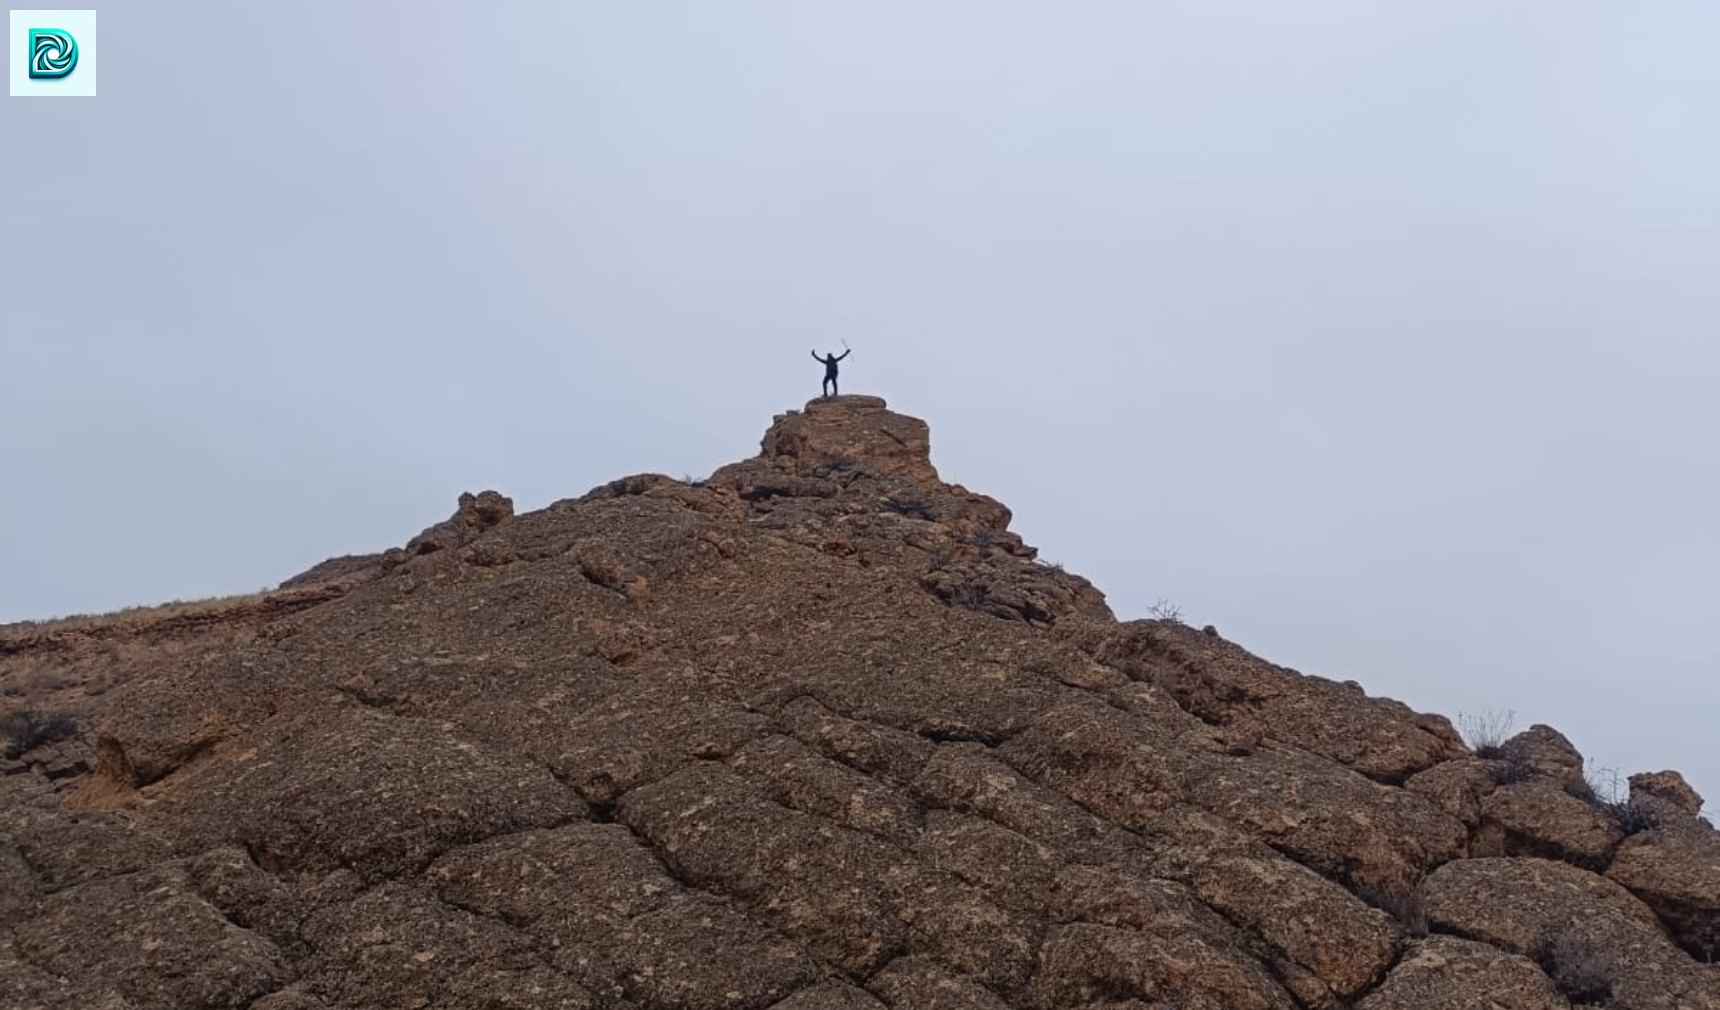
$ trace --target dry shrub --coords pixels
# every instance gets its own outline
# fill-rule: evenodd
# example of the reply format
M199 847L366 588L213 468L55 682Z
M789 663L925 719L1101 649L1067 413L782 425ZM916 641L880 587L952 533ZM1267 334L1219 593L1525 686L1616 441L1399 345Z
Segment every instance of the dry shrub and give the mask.
M1598 767L1591 764L1585 766L1582 779L1567 783L1564 788L1567 793L1589 804L1612 819L1628 836L1659 827L1663 821L1662 811L1652 804L1633 800L1630 796L1628 783L1615 769Z
M1492 760L1508 758L1504 751L1504 744L1510 737L1515 724L1515 710L1501 710L1493 709L1479 714L1459 713L1458 724L1463 739L1479 758Z
M1568 926L1552 928L1540 938L1531 952L1533 958L1552 980L1557 990L1575 1005L1602 1005L1611 998L1614 969L1613 953L1607 945Z
M77 732L77 722L64 716L47 714L31 708L17 708L0 716L0 735L8 741L2 753L6 759L15 759L39 746L70 737Z

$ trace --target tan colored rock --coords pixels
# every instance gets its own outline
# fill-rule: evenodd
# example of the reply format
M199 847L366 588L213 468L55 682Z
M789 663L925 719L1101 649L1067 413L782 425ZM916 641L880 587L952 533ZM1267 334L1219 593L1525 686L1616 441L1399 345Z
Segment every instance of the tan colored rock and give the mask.
M53 975L24 960L8 936L0 932L0 1006L23 1008L30 1010L137 1010L137 1005L120 994L110 981L92 978L85 974L70 978Z
M1052 908L1062 858L1049 847L982 817L935 809L925 815L924 828L916 840L915 853L926 865L973 885L1004 904L1045 918Z
M127 818L101 812L62 813L42 818L16 831L13 837L17 849L46 890L57 891L89 880L145 870L167 861L172 856L169 842Z
M1552 982L1532 960L1488 945L1454 937L1433 936L1411 942L1385 982L1357 1005L1357 1010L1566 1010L1570 1005L1559 993Z
M1184 760L1179 783L1190 802L1243 828L1316 871L1370 893L1400 893L1413 888L1427 870L1466 851L1466 826L1417 794L1375 782L1347 768L1294 751L1259 751L1243 757L1196 752Z
M1473 759L1460 759L1442 762L1410 777L1403 786L1409 791L1425 797L1446 813L1473 828L1480 822L1485 797L1496 787L1494 776L1486 762Z
M39 889L36 875L21 853L4 839L0 837L0 931L4 930L31 909Z
M613 937L624 972L619 984L629 997L646 1006L674 1007L689 1010L751 1010L768 1006L812 981L815 971L799 946L770 932L725 901L701 895L677 894L661 907L629 921Z
M1184 883L1206 904L1230 922L1257 935L1272 952L1272 967L1293 995L1304 1004L1323 1008L1357 993L1389 965L1394 952L1393 926L1385 914L1364 904L1341 887L1253 841L1218 819L1189 808L1169 810L1147 833L1154 850L1153 869L1160 876Z
M1498 787L1484 799L1481 823L1472 844L1473 856L1535 856L1562 860L1594 870L1603 870L1625 833L1612 817L1594 805L1571 795L1551 779L1535 778Z
M662 907L681 888L637 837L621 825L578 823L564 827L515 832L453 849L435 862L426 875L439 896L449 904L531 929L548 922L556 935L577 943L592 943L624 922Z
M231 922L253 931L277 945L289 959L304 952L299 931L313 904L309 897L286 882L257 866L246 852L238 848L229 847L209 850L184 861L182 865L197 894L217 909Z
M791 411L777 417L762 441L762 456L782 464L792 473L803 474L849 462L932 485L940 479L929 458L929 430L923 421L888 411L886 402L880 397L849 395L809 401L802 412Z
M1433 926L1519 953L1529 953L1546 929L1576 921L1604 921L1622 936L1649 937L1659 929L1654 913L1623 888L1603 877L1561 862L1535 858L1475 858L1450 862L1436 870L1425 883L1426 908Z
M267 730L255 743L229 756L202 764L165 798L183 814L187 847L236 844L254 853L264 866L277 871L326 871L347 867L373 879L421 870L440 853L465 840L511 830L546 826L585 813L581 799L538 766L511 756L486 753L458 739L443 726L390 716L349 704Z
M799 991L773 1006L772 1010L884 1010L884 1005L864 990L841 982L824 982Z
M1197 936L1168 931L1152 931L1086 923L1076 923L1052 928L1040 953L1041 967L1035 982L1037 996L1051 1006L1070 1006L1121 998L1137 998L1158 1005L1171 1001L1190 1010L1294 1010L1296 1003L1260 966L1243 962L1227 950L1213 947Z
M1655 910L1673 937L1692 956L1709 963L1720 959L1720 833L1692 818L1627 838L1619 847L1606 875L1625 887Z
M363 555L346 555L328 559L299 574L281 582L278 588L285 589L322 584L331 582L364 581L381 574L385 559L384 553Z
M329 1006L320 999L299 989L290 987L259 999L251 1004L250 1010L325 1010Z
M160 780L262 720L270 710L279 691L284 690L285 665L275 656L261 650L246 650L236 654L200 657L158 676L134 681L116 690L112 711L97 732L98 772L117 784L129 787L143 786Z
M1561 733L1549 726L1536 724L1510 738L1498 747L1496 755L1482 755L1497 757L1520 769L1521 774L1549 778L1560 784L1583 782L1584 759L1571 742Z
M876 969L905 941L907 925L898 914L889 882L901 876L906 853L870 835L831 826L817 818L771 803L744 779L720 765L703 763L689 766L660 782L629 792L616 811L621 821L650 841L681 880L698 887L720 890L765 911L770 924L843 972L861 976Z
M493 490L486 490L475 495L469 492L462 493L459 497L455 514L447 520L425 530L407 544L405 551L408 556L428 554L464 546L513 517L514 507L511 499Z
M1703 798L1692 788L1677 771L1661 771L1635 774L1629 777L1630 798L1634 803L1651 799L1662 801L1683 814L1695 816L1700 813L1704 803Z
M1177 734L1187 729L1156 724L1090 698L1078 697L1047 711L1030 727L1011 738L998 755L1028 776L1123 827L1133 829L1152 823L1156 816L1184 799L1178 767L1167 758Z
M1537 1005L1548 983L1631 1010L1713 1010L1706 843L1667 831L1701 825L1674 775L1640 780L1610 880L1563 863L1470 857L1495 829L1598 867L1606 857L1582 835L1599 813L1563 795L1581 760L1553 730L1531 730L1513 760L1481 761L1460 746L1445 720L1256 658L1213 635L1162 622L1118 623L1097 589L1021 540L1004 503L937 479L923 423L860 397L784 415L754 458L720 468L705 482L640 473L521 515L500 495L465 495L453 516L399 549L319 565L296 588L239 599L0 630L0 694L97 728L0 765L0 1007L249 1007L253 1010L546 1007L613 1010L1146 1010L1224 1008ZM1416 943L1415 881L1432 866L1424 897L1435 936Z
M1666 937L1653 911L1615 882L1565 863L1531 858L1478 858L1455 861L1439 868L1425 883L1426 910L1434 929L1482 941L1510 952L1538 958L1548 958L1549 947L1575 953L1554 961L1555 973L1594 981L1621 1010L1720 1010L1720 978L1709 966L1698 964Z
M459 496L456 517L463 525L476 530L490 529L515 516L513 500L493 490L486 490L475 495L467 491Z
M809 697L801 697L784 706L778 718L798 739L847 766L900 785L912 782L937 748L929 741L918 735L878 724L842 718Z
M597 995L545 964L529 937L509 925L448 906L407 885L389 882L308 916L302 932L313 953L301 961L297 987L336 1008L448 1006L570 1010L595 1010L601 1005Z
M85 980L114 988L140 1010L173 1010L241 1006L287 981L287 969L279 949L255 933L235 926L193 892L183 870L159 869L86 882L44 898L41 915L19 925L15 932L17 949L24 959L55 977Z
M620 825L579 824L563 828L506 835L448 853L428 873L446 902L514 924L534 939L551 963L595 993L624 992L647 1005L699 1006L762 1005L804 983L805 952L725 903L689 891L670 876L636 837Z
M875 835L901 846L913 846L921 834L922 816L917 806L898 790L821 755L790 737L771 735L740 748L729 761L730 767L761 782L769 799L791 809L814 814L850 828Z
M905 958L891 962L871 979L867 986L892 1010L1010 1010L1009 1005L992 992L976 982L951 972L929 959Z
M1266 662L1221 638L1175 622L1135 620L1098 648L1100 655L1137 679L1150 681L1170 692L1184 707L1206 721L1232 728L1249 728L1263 738L1280 741L1343 764L1378 781L1396 782L1463 753L1460 737L1444 718L1419 714L1390 699L1370 698L1356 686L1299 674Z
M1144 869L1150 861L1150 853L1138 837L1082 807L1070 797L1031 780L979 744L967 743L939 747L913 784L913 792L926 804L974 814L1046 847L1061 860Z

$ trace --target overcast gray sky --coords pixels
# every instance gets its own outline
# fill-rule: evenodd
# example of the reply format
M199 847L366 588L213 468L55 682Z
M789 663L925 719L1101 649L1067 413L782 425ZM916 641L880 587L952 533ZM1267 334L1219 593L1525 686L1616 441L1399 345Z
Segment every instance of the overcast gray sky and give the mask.
M1562 728L1588 756L1623 773L1674 766L1720 802L1718 601L1720 262L1720 6L1690 2L960 2L192 3L158 0L100 6L100 97L0 105L0 554L0 621L254 590L331 555L394 546L450 512L459 491L496 487L531 509L633 471L700 474L753 453L770 417L819 391L808 348L853 345L843 384L928 420L944 477L1005 500L1029 542L1097 582L1126 619L1164 598L1270 659L1450 715L1503 709Z

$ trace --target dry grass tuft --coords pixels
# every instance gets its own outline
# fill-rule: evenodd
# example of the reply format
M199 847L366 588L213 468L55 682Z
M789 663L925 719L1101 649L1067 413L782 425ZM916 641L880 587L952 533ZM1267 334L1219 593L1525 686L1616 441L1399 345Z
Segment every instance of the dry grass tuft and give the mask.
M0 625L0 642L29 635L62 632L88 632L119 629L134 630L165 621L189 618L216 616L233 610L256 606L281 593L263 589L257 593L222 597L211 597L187 601L177 600L162 604L134 606L107 613L71 615L42 620L30 620Z
M1516 714L1513 710L1490 710L1479 714L1459 713L1458 724L1463 739L1476 755L1484 759L1501 759L1507 757L1502 752L1503 745L1510 737L1515 724Z

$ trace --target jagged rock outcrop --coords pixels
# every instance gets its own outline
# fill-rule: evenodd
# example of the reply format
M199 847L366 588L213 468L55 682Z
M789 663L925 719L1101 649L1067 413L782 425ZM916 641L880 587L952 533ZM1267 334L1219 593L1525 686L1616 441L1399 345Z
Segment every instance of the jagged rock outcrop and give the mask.
M1703 799L1683 778L1677 771L1666 771L1640 773L1629 776L1629 802L1651 811L1651 815L1665 817L1698 816L1704 804Z
M777 417L762 442L762 457L783 470L800 475L814 474L834 466L863 465L869 470L929 485L938 483L938 474L930 460L929 428L922 420L889 411L884 400L876 396L848 395L808 402L803 412L791 411Z
M842 396L778 416L755 457L722 467L703 483L639 474L523 515L495 491L462 496L453 516L388 552L325 562L263 597L118 620L0 629L0 698L14 706L40 683L65 735L20 743L0 772L0 1006L288 1010L428 1006L674 1010L1337 1010L1548 1010L1604 1000L1628 1010L1720 1009L1718 837L1675 772L1635 777L1627 804L1585 794L1577 749L1545 726L1473 755L1445 719L1263 661L1208 629L1117 619L1090 582L1037 560L1001 503L939 478L925 425L871 397Z

